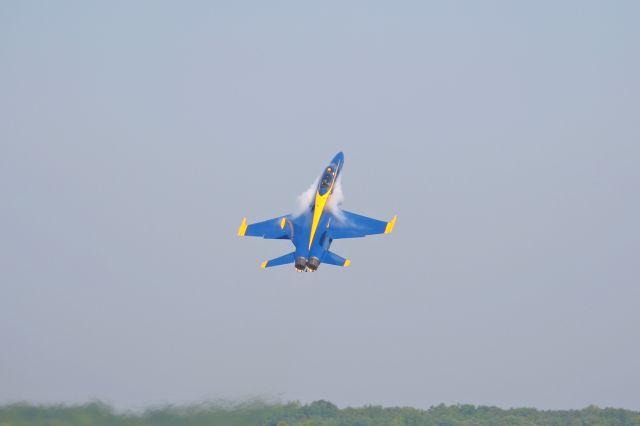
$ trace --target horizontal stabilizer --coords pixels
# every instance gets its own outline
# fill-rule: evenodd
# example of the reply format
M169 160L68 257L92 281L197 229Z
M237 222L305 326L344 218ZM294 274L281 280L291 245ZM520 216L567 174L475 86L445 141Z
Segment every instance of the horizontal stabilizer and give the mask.
M330 251L326 251L321 260L322 263L346 267L350 265L350 260L342 257Z
M295 252L291 252L291 253L286 254L277 258L262 262L261 267L265 268L293 263L294 263L295 259Z

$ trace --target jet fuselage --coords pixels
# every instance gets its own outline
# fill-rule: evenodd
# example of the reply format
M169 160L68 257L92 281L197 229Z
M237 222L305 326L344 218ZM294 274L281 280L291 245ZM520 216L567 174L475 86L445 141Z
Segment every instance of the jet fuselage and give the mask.
M301 213L282 216L248 225L245 217L237 231L238 236L254 236L269 239L290 239L295 246L295 250L277 258L262 262L261 266L265 268L294 263L296 271L316 271L321 263L345 267L350 265L350 261L329 250L333 240L344 238L358 238L375 234L390 233L395 225L396 217L387 222L346 211L338 208L338 200L332 200L344 162L344 155L340 151L323 170L313 196L306 207Z

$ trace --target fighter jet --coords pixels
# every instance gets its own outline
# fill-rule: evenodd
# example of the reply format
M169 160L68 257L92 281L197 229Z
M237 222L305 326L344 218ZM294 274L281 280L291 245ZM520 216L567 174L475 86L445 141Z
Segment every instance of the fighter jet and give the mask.
M290 239L295 247L293 252L261 263L262 269L280 265L293 264L298 272L315 272L321 263L345 267L350 266L350 261L329 250L334 239L363 237L374 234L391 233L397 220L397 215L387 222L352 213L338 208L336 203L330 202L344 163L344 155L340 151L323 171L315 192L315 196L301 213L282 216L248 225L245 217L237 231L237 236L254 236L269 239Z

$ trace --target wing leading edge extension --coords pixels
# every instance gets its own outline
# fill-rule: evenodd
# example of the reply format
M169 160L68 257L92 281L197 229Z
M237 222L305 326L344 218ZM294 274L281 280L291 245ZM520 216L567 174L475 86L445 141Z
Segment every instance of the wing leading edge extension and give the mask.
M397 216L395 216L388 222L375 219L342 210L342 217L333 214L329 228L329 233L332 239L351 238L355 238L364 237L368 235L380 234L384 233L386 234L391 233L397 220Z

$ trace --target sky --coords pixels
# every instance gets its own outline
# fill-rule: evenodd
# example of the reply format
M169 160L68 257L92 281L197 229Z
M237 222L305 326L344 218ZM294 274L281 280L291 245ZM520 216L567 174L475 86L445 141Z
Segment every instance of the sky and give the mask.
M341 407L371 404L425 408L438 404L470 403L504 407L581 408L591 404L640 410L640 225L640 3L632 1L279 2L149 2L8 1L0 3L0 404L17 401L78 403L99 399L121 408L255 398L275 401L328 399ZM295 211L296 200L339 150L346 154L342 178L346 209L384 220L399 215L393 234L333 242L332 250L352 261L348 269L322 265L317 273L297 274L291 266L261 270L260 262L291 251L291 242L236 237L236 230L245 215L251 223Z

